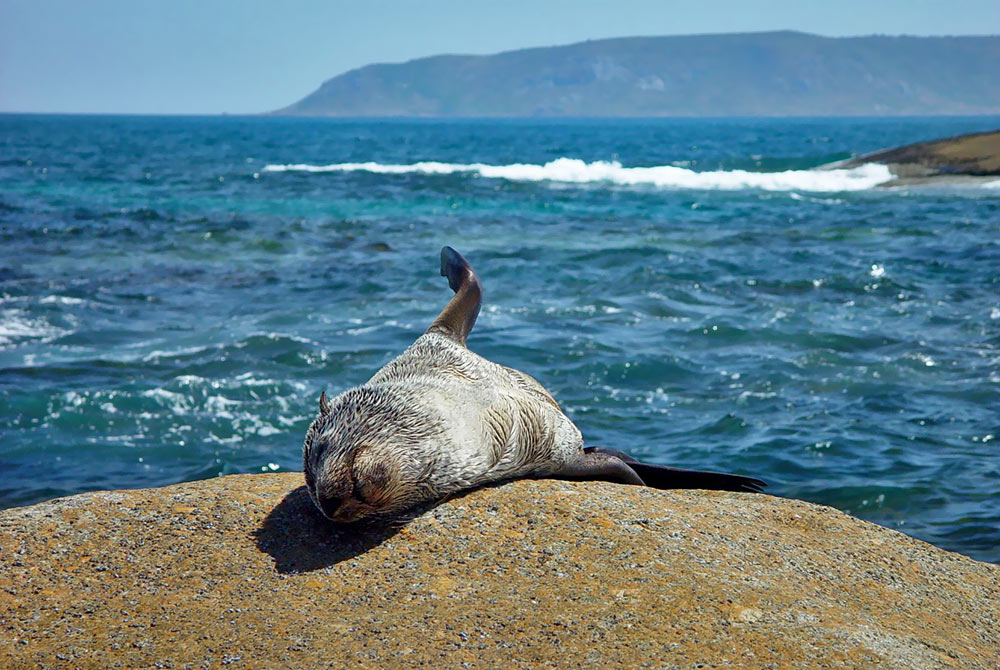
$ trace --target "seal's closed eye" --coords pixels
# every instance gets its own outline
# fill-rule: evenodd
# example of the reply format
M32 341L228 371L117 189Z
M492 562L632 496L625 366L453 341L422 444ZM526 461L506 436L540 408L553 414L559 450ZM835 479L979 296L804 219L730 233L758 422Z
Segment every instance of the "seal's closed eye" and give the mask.
M344 392L331 401L321 394L318 417L308 431L304 447L305 478L314 502L326 516L341 523L388 515L488 483L520 478L555 477L604 480L663 488L704 488L759 492L764 483L754 478L711 472L699 472L641 463L621 452L597 447L584 450L582 435L551 395L530 375L498 365L470 352L465 343L479 313L483 289L469 262L449 246L441 250L441 270L455 294L423 336L361 386Z

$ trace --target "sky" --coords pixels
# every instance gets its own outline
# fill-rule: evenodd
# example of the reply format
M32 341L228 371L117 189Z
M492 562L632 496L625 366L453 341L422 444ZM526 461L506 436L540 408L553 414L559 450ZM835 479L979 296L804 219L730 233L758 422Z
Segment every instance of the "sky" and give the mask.
M939 35L1000 34L1000 0L687 0L283 0L0 0L0 112L191 114L258 113L285 107L312 92L326 79L372 62L398 62L441 53L485 54L527 47L555 45L608 37L740 32L792 29L829 36L882 34Z

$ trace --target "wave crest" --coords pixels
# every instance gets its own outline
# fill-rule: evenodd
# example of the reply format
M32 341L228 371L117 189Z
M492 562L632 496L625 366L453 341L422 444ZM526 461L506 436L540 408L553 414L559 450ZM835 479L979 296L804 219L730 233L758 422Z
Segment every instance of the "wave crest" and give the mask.
M606 183L629 186L654 186L664 188L726 190L756 189L772 191L802 191L829 192L865 190L893 179L887 165L867 164L852 169L792 170L777 172L752 172L744 170L724 170L700 172L671 165L647 167L624 167L618 162L597 161L588 163L580 159L560 158L541 165L520 163L504 165L446 163L429 161L406 164L383 164L375 162L343 163L324 165L298 164L271 164L264 167L265 172L366 172L378 174L412 174L445 175L465 173L491 178L533 182L546 181L581 184L588 183Z

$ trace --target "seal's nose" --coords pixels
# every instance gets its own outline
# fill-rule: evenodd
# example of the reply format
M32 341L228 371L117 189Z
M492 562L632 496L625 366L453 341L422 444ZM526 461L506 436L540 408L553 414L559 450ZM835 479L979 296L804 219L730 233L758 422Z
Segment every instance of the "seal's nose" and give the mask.
M340 506L341 506L342 502L341 498L320 498L320 506L323 512L327 517L332 519Z

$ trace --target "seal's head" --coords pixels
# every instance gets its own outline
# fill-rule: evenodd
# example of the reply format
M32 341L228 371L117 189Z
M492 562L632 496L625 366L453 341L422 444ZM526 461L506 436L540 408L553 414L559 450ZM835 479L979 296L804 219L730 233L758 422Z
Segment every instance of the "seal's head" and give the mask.
M434 463L428 463L421 446L430 437L426 417L413 416L413 411L386 389L363 387L350 390L328 402L324 392L320 399L320 414L307 432L303 449L305 478L310 497L324 515L333 521L346 523L379 516L387 516L438 496L427 479Z

